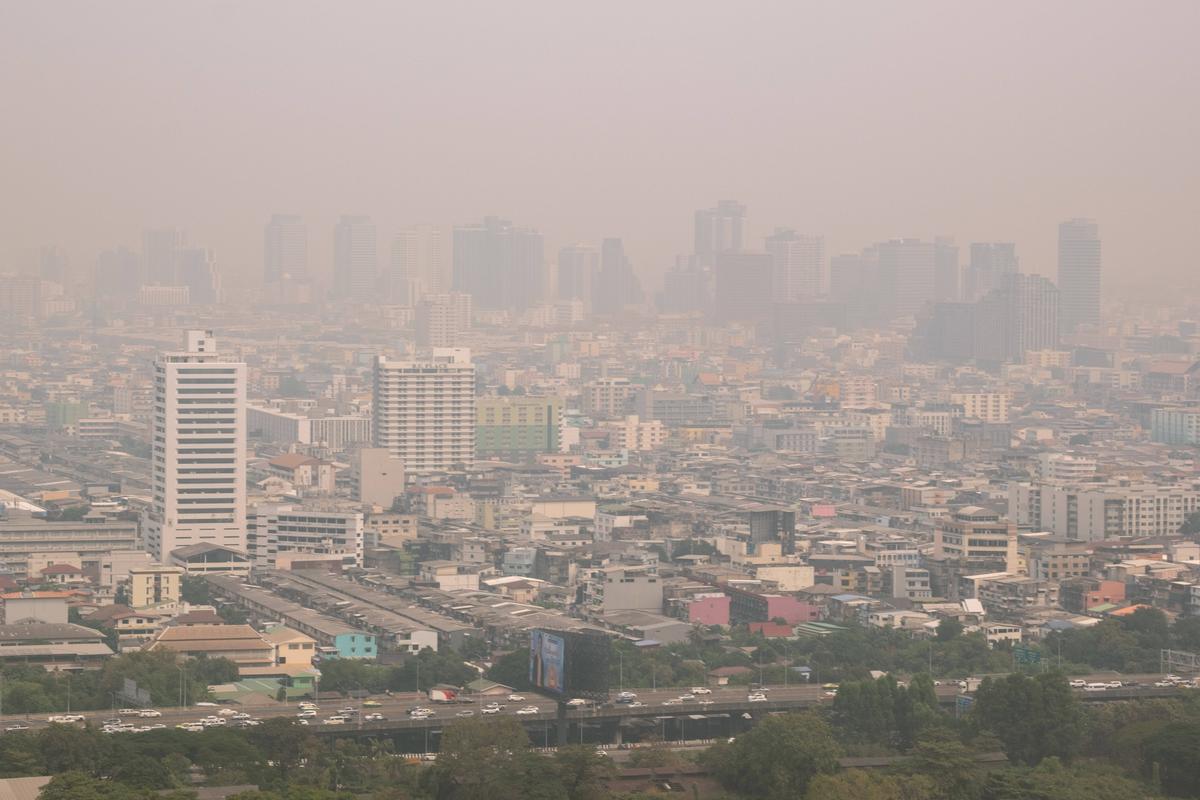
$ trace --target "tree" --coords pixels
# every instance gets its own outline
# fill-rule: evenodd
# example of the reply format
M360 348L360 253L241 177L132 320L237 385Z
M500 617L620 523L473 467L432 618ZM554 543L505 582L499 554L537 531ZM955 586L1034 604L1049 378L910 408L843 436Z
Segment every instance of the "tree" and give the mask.
M1193 512L1186 517L1184 522L1179 531L1180 535L1192 536L1200 533L1200 512Z
M181 598L186 602L197 605L211 605L213 601L207 581L202 577L185 575L182 580L181 587Z
M819 775L814 778L804 796L805 800L934 800L934 790L930 781L922 776L899 777L853 769L833 775Z
M1015 673L999 680L985 679L976 694L972 715L983 728L992 732L1000 739L1010 760L1032 766L1050 755L1069 760L1078 751L1082 734L1082 726L1078 704L1063 675L1055 672L1042 674L1032 678Z
M532 689L529 679L529 653L525 650L518 649L497 659L486 674L487 679L509 686L522 691L527 691Z
M731 743L721 743L709 749L703 756L713 775L727 788L745 795L766 800L791 800L804 794L811 780L819 774L832 773L837 769L839 750L829 726L817 714L803 713L769 717Z
M962 635L964 628L963 624L957 618L949 617L945 617L939 623L937 629L937 639L943 642L955 639Z
M613 773L613 765L608 757L599 753L592 747L581 745L575 745L559 749L555 754L554 759L562 784L570 798L584 800L591 798L601 798L605 795L601 781ZM637 750L635 754L643 751Z
M1148 738L1142 747L1143 774L1149 777L1157 776L1159 784L1167 794L1178 797L1200 797L1200 721L1169 723Z
M525 728L513 717L488 719L474 718L459 720L445 728L438 760L429 775L435 797L456 800L512 800L529 797L562 797L562 787L557 775L546 771L555 765L531 751Z
M261 726L254 728L249 738L263 753L268 754L276 769L280 780L286 782L289 773L304 760L312 755L316 749L315 737L308 729L295 723L292 719L276 717L264 721Z

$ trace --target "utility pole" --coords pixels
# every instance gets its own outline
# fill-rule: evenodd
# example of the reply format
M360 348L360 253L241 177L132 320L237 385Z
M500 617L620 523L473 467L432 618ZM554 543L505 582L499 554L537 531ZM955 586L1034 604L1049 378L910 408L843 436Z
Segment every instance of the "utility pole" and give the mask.
M623 655L619 649L617 653L619 660L619 692L623 692Z

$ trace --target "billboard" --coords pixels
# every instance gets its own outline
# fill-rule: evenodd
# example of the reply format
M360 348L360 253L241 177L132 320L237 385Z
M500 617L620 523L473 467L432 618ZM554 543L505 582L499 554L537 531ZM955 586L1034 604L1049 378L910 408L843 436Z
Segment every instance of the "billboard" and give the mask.
M579 698L593 700L604 700L608 698L610 681L609 658L611 643L609 636L599 631L579 631L575 632L542 630L531 631L530 658L530 683L536 689L567 699Z
M549 631L535 630L531 633L530 666L530 682L534 688L558 694L563 693L565 687L564 680L565 655L566 645L563 635Z

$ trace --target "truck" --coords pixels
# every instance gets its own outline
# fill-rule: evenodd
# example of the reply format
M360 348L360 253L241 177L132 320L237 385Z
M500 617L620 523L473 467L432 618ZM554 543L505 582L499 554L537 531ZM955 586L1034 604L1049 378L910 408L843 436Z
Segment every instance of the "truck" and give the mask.
M443 703L454 703L458 701L457 693L454 689L436 688L432 688L428 690L429 701Z

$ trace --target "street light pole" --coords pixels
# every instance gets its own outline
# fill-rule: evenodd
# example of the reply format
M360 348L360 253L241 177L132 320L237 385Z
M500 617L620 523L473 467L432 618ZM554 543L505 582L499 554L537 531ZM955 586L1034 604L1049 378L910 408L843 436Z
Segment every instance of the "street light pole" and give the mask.
M620 650L618 650L619 666L619 691L623 693L623 655Z

